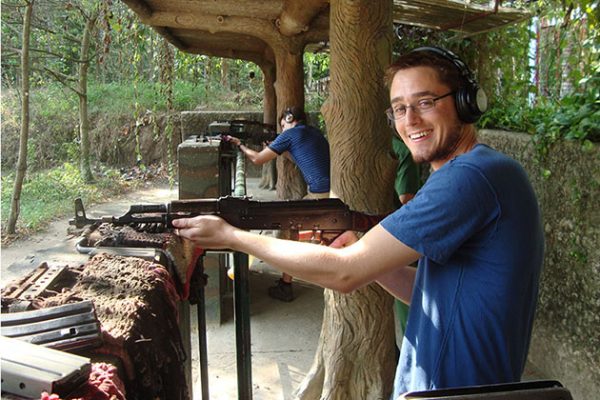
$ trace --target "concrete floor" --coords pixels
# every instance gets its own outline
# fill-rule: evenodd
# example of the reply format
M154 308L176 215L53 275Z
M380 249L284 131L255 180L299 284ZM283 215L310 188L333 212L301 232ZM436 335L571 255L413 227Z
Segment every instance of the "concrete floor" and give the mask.
M279 277L268 271L256 271L250 273L250 314L251 336L252 380L253 398L262 400L279 399L293 399L292 395L308 372L312 363L319 336L323 310L323 293L322 289L302 284L295 284L295 293L297 297L293 302L285 303L269 298L266 289ZM236 357L235 326L232 318L219 326L215 324L207 326L209 386L211 400L226 400L238 398L236 367ZM201 388L198 370L197 336L192 333L194 385L194 399L201 399ZM190 320L195 321L197 317L194 309Z

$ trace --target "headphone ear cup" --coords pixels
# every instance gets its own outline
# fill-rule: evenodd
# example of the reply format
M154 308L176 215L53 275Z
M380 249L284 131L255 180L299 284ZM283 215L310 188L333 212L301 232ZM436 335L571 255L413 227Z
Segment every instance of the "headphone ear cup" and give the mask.
M486 111L487 105L487 99L484 91L476 85L469 85L469 86L461 88L455 93L455 101L457 113L461 121L468 123L474 123L478 121L482 114Z
M469 109L468 102L468 90L465 88L461 88L456 91L455 96L455 104L457 113L460 120L466 123L471 123L472 116Z

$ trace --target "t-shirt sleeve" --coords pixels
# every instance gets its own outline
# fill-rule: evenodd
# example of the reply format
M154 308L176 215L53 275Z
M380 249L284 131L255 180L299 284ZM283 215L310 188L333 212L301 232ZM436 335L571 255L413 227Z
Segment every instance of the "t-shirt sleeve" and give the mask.
M476 232L495 220L500 212L496 194L486 178L478 169L468 165L447 165L431 175L426 183L412 200L381 222L381 226L403 243L423 255L440 264L444 264L452 254Z
M269 148L279 155L280 155L284 152L289 150L291 143L292 138L288 131L286 131L276 137L275 140L268 145Z

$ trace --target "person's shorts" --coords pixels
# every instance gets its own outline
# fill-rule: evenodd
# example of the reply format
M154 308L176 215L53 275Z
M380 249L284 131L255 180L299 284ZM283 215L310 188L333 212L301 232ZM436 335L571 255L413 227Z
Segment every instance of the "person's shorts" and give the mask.
M330 192L319 193L315 193L309 192L307 194L303 199L316 199L329 198L330 196Z

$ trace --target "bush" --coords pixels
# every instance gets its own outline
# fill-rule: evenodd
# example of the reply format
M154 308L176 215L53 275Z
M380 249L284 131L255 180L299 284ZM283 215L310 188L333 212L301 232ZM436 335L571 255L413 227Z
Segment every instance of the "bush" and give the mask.
M20 213L17 226L17 230L22 233L30 233L40 230L57 217L68 215L74 211L73 200L79 197L87 204L96 203L137 186L136 181L130 180L125 181L119 172L108 167L101 166L95 175L97 179L94 184L85 184L81 178L78 166L69 163L65 163L59 167L27 175L23 186L20 201ZM8 174L2 177L1 200L2 226L5 227L9 216L12 193L14 185L14 174Z

